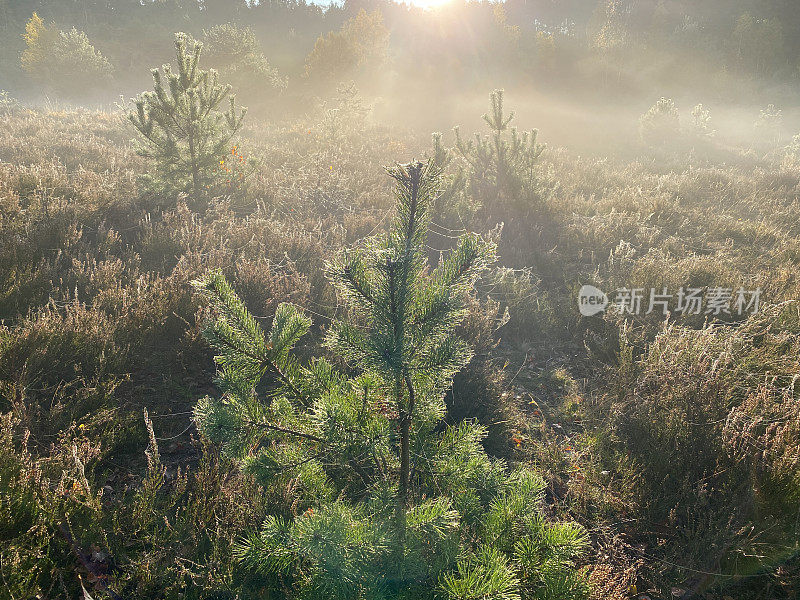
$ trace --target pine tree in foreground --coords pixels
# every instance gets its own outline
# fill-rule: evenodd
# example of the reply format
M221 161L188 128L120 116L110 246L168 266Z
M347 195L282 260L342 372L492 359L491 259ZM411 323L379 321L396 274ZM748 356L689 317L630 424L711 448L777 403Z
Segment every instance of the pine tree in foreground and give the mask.
M227 152L229 143L241 127L246 109L236 110L234 95L229 95L232 87L219 83L216 70L205 71L198 67L203 44L194 41L189 49L190 37L178 32L175 40L177 72L169 65L162 66L163 72L153 68L154 91L143 92L135 101L136 110L129 115L129 119L141 136L140 154L155 160L159 170L157 183L169 190L190 192L197 198L202 197L214 178L214 169ZM223 112L218 108L228 97L229 109Z
M437 191L438 173L434 166L412 163L389 170L395 181L397 212L389 233L344 253L329 265L329 275L350 312L332 325L327 344L360 374L349 378L321 358L302 365L291 351L312 323L292 304L279 304L269 332L263 331L219 271L195 284L210 298L214 315L206 334L216 351L221 399L203 398L195 409L199 429L218 443L264 486L267 497L279 499L260 530L242 543L238 553L245 565L263 575L275 591L288 597L357 599L442 597L458 599L584 598L587 592L584 577L573 563L587 544L586 532L576 524L546 524L541 513L544 480L524 468L510 472L504 462L488 457L481 446L486 430L472 422L443 427L444 397L454 374L470 360L470 348L453 333L464 314L465 297L484 268L494 260L494 247L476 235L463 235L455 249L433 269L427 267L424 250L429 213Z

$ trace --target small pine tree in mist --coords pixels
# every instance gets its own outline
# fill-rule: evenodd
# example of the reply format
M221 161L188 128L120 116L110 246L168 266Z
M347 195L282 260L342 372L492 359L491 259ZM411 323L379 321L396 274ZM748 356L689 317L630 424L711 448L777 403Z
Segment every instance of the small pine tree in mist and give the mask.
M513 112L505 114L503 103L503 90L494 90L490 96L491 105L489 113L483 115L483 119L490 128L490 134L482 136L476 132L473 140L462 139L458 126L455 128L456 142L456 149L469 166L469 185L474 197L505 201L518 200L522 194L524 185L533 181L535 164L545 149L544 145L538 143L538 130L520 133L511 124L515 116Z
M703 106L703 104L698 104L693 109L691 115L692 119L691 124L692 131L695 136L703 138L710 138L715 136L716 132L713 127L710 111Z
M673 100L668 98L662 97L645 113L639 118L639 130L642 141L649 144L662 144L666 142L674 142L680 135L680 120L678 111Z
M156 161L159 175L149 181L167 191L191 192L195 198L204 197L214 178L214 168L227 153L229 143L241 128L246 109L237 110L230 86L219 83L217 72L213 70L205 71L198 66L203 44L196 41L190 42L189 35L178 33L175 40L177 72L169 65L163 65L163 72L153 68L154 91L143 92L135 100L136 110L129 115L129 119L141 136L140 154ZM223 112L219 107L227 97L229 102L228 110Z
M546 523L541 508L545 481L527 470L509 471L503 462L488 457L482 447L486 429L470 422L443 427L444 397L455 373L470 360L471 349L453 333L465 312L466 297L480 273L494 260L495 247L476 235L463 235L456 248L433 269L427 267L425 247L430 210L438 189L439 172L434 164L411 163L389 170L396 183L397 211L389 233L345 252L329 264L329 275L347 309L346 319L332 323L326 343L356 374L348 377L323 358L301 363L292 350L312 324L296 305L279 304L269 330L264 332L220 272L213 272L195 285L209 297L214 315L206 334L215 350L221 399L201 399L194 412L200 430L218 443L263 485L274 505L260 530L242 542L237 552L245 566L263 575L267 587L286 597L330 599L417 598L586 598L585 578L574 562L588 542L584 529L570 523Z
M780 144L782 139L783 119L783 112L773 104L769 104L767 107L761 110L758 118L755 123L755 127L765 141L775 145Z

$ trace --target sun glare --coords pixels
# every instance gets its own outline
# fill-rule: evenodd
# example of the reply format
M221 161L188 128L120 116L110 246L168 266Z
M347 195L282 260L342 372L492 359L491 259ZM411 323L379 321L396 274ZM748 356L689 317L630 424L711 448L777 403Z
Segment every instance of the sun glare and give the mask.
M450 3L453 0L412 0L413 4L420 7L424 9L434 9L439 8Z

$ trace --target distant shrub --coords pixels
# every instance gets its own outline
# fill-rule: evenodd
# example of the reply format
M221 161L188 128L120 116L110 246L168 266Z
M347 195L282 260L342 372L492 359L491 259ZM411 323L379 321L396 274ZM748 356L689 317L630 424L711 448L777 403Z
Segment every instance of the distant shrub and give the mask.
M783 27L779 19L759 18L749 13L744 13L737 19L731 38L730 43L739 67L756 74L767 75L774 73L780 66L782 59L785 55Z
M15 109L19 106L19 102L8 93L7 91L0 89L0 114L8 113Z
M222 81L231 85L236 94L252 102L262 102L286 88L286 81L268 61L251 27L241 28L234 24L229 23L215 26L203 31L204 56L209 66L217 70Z
M21 56L21 67L46 88L70 98L78 97L96 90L109 81L113 70L109 61L92 46L86 34L73 28L68 31L59 31L53 23L47 27L37 13L27 22L24 37L26 47Z
M385 61L388 48L389 32L383 22L382 14L377 10L368 14L363 8L357 15L346 22L338 32L331 32L318 38L313 49L306 59L305 76L311 80L323 82L334 82L357 76L361 72L380 66Z
M793 138L790 144L785 148L784 155L784 165L790 167L795 167L800 166L800 134L796 134Z
M662 97L644 114L639 118L639 130L642 140L646 143L658 144L673 140L680 135L680 124L678 111L673 100L668 98Z
M322 117L320 121L320 126L327 140L332 143L341 143L350 136L361 136L369 122L367 118L372 108L364 104L363 98L354 81L348 83L340 83L337 87L335 96L329 100L322 103Z

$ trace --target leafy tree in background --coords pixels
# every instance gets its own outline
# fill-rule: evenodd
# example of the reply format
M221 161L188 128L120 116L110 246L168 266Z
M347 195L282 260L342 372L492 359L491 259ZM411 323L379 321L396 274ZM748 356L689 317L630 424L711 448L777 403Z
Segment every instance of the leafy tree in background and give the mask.
M306 59L305 76L312 80L326 82L333 82L355 76L358 70L369 70L381 65L386 59L390 34L383 22L383 17L379 10L369 13L362 9L359 13L344 24L340 30L318 38L313 49Z
M204 55L210 67L215 68L223 81L232 85L239 95L253 101L269 97L285 89L287 82L267 60L251 27L242 28L230 23L215 26L203 31Z
M755 74L762 75L772 75L785 59L785 44L782 25L777 19L761 18L755 17L749 13L745 13L738 18L732 33L730 42L735 60L739 67Z
M529 55L524 54L522 44L521 46L522 36L521 28L517 25L510 23L503 3L498 3L492 6L493 25L488 36L487 43L492 49L493 58L497 61L497 69L506 69L529 59Z
M627 49L630 44L630 35L627 24L627 5L621 0L600 0L596 9L594 20L596 24L596 31L593 37L593 44L597 51L601 60L603 82L609 84L608 75L615 70L615 79L619 82L622 76L623 66L622 62Z
M205 71L198 67L203 44L195 40L188 49L189 38L186 34L178 33L175 40L177 72L173 71L170 65L163 65L163 73L157 69L152 70L155 91L142 93L135 101L136 110L128 116L141 137L140 155L155 159L159 172L158 177L150 181L169 190L191 192L195 198L203 197L215 177L214 168L227 153L229 143L241 127L247 109L236 110L234 96L229 94L232 86L219 83L216 70ZM227 96L230 108L224 112L218 109Z
M429 212L438 189L438 168L433 164L412 163L389 170L395 181L397 212L389 233L346 252L329 265L329 274L348 310L346 320L333 323L327 342L358 374L347 378L322 358L303 365L291 350L312 324L295 305L279 304L269 332L263 331L219 271L195 284L210 298L215 317L206 333L215 350L222 399L203 398L194 411L199 428L256 477L276 504L260 530L242 543L238 553L245 565L266 577L270 587L293 597L329 599L416 598L586 598L586 583L573 562L587 544L586 532L576 524L548 524L541 513L544 480L527 470L509 472L503 462L489 458L480 445L487 431L470 421L443 428L444 398L454 374L470 360L471 349L452 332L465 314L465 298L477 277L494 258L494 246L475 235L463 235L454 251L429 272L425 249Z
M231 20L240 21L247 11L249 3L245 0L202 0L203 18L206 22L215 24Z
M37 13L33 13L31 19L27 22L23 36L26 46L20 58L22 69L26 72L45 88L72 99L92 92L109 82L113 70L110 63L92 46L86 34L73 28L68 31L59 31L53 23L47 27Z

